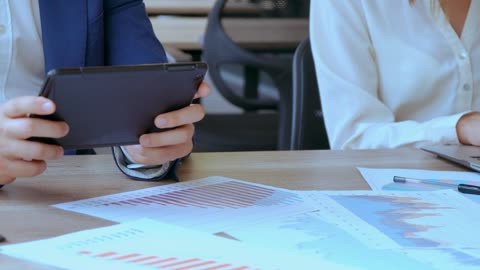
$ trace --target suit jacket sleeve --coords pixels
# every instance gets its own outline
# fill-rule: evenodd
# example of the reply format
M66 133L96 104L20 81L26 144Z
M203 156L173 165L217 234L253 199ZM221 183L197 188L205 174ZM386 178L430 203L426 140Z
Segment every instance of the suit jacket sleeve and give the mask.
M143 1L139 0L106 0L104 3L104 27L105 65L125 65L138 64L161 63L167 62L166 54L160 42L155 35L150 21L147 15ZM155 169L140 169L132 170L128 169L126 159L122 152L114 147L113 152L116 164L123 173L132 178L138 180L150 180L148 181L160 180L167 177L177 179L175 171L179 163L179 160L160 165Z

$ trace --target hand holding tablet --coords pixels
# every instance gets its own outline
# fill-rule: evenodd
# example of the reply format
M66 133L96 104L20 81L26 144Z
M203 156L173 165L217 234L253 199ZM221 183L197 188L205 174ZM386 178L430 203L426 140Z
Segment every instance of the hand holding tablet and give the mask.
M66 149L81 149L108 146L138 144L141 134L162 131L154 126L154 118L160 114L189 106L200 84L203 80L207 67L205 63L199 62L190 63L102 67L96 67L61 69L50 72L40 95L50 99L56 104L56 110L54 114L43 116L36 115L35 117L57 121L65 121L69 126L71 131L63 138L32 138L33 140L62 146Z

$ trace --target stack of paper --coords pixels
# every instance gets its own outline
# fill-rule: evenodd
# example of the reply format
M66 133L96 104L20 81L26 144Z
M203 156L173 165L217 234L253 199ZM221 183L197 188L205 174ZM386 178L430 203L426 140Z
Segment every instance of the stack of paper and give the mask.
M157 267L163 266L167 269L192 269L197 264L208 263L197 269L384 269L387 265L399 269L477 269L480 264L480 238L472 237L480 226L480 216L477 204L454 191L444 190L433 192L363 191L342 192L292 191L220 177L212 177L203 179L55 205L55 207L120 222L134 222L65 236L48 240L4 247L1 252L22 258L75 270L75 265L65 262L82 260L83 265L116 269L153 266L148 264L159 260ZM155 220L136 222L144 217Z
M133 269L171 269L182 270L205 269L305 269L311 266L317 269L350 269L339 265L330 264L316 258L308 257L293 253L287 253L275 249L269 250L245 246L241 243L200 233L147 219L97 229L84 231L50 239L2 247L2 253L66 269Z

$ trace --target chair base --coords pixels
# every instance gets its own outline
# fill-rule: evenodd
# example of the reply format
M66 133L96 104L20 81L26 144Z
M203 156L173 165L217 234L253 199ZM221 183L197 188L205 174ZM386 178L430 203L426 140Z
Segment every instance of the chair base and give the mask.
M215 152L238 151L270 151L278 149L277 145L278 131L278 115L275 113L263 113L251 112L253 113L233 114L216 114L206 115L204 119L195 125L195 144L192 152Z

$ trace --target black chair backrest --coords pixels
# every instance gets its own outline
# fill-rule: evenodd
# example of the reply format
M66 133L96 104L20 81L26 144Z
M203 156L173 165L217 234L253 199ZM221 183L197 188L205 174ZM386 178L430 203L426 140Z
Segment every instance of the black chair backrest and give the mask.
M290 140L291 109L292 81L292 57L280 57L274 54L259 54L242 48L232 40L225 30L221 22L224 8L228 0L217 0L209 14L207 29L204 37L203 54L202 56L209 66L209 74L213 83L221 94L231 103L247 111L266 110L276 110L279 114L278 137L278 149L285 150L289 148ZM265 73L269 75L278 91L279 99L270 97L262 98L258 96L251 98L241 95L226 82L222 76L220 66L230 64L241 65L252 68Z
M329 149L329 143L324 123L319 94L319 89L316 76L314 63L309 38L299 45L295 53L293 64L293 96L292 100L293 106L291 132L290 150L327 149Z
M227 84L222 76L220 68L222 65L235 64L253 67L263 71L270 75L277 85L279 82L275 79L290 77L291 67L291 59L285 59L274 57L268 57L253 53L241 47L232 40L225 30L221 22L224 8L228 0L218 0L213 7L209 14L208 23L204 39L203 50L203 57L209 66L209 75L220 93L230 102L235 105L246 110L277 109L279 100L254 98L250 99L245 97L244 95L240 95Z
M294 17L298 18L302 17L307 18L309 14L310 0L249 0L258 5L260 9L262 15L280 17Z

